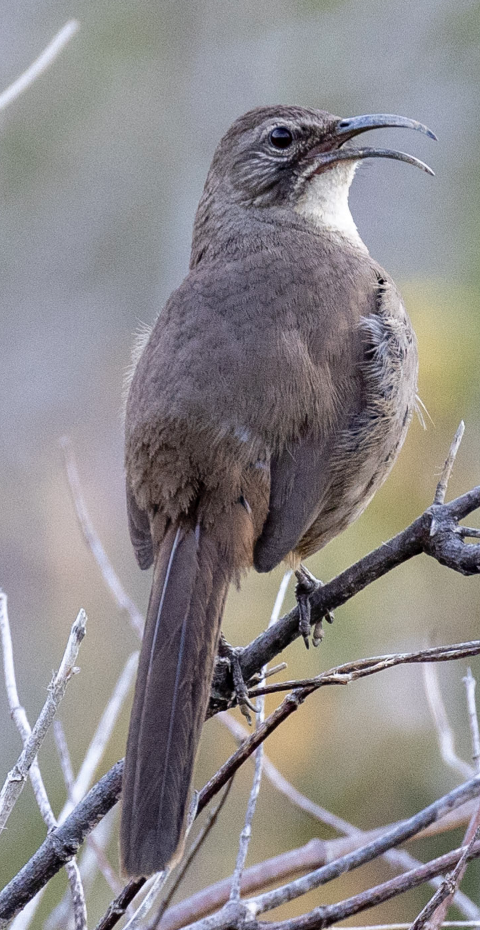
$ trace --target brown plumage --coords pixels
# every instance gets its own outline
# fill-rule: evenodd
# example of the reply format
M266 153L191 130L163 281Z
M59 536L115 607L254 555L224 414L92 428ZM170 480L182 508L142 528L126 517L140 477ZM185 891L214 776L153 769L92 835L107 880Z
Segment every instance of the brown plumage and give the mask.
M121 834L122 864L127 875L146 875L163 868L180 850L192 770L208 699L223 607L229 583L251 566L267 572L285 558L296 563L326 544L360 514L389 471L406 434L415 403L417 360L415 338L396 286L371 257L358 236L346 203L356 161L365 156L397 154L376 149L343 149L343 143L366 129L389 125L424 128L400 117L363 117L342 121L322 111L280 106L251 111L235 123L217 148L195 221L190 272L161 313L136 365L127 399L126 430L127 497L131 537L140 567L155 566L127 747Z

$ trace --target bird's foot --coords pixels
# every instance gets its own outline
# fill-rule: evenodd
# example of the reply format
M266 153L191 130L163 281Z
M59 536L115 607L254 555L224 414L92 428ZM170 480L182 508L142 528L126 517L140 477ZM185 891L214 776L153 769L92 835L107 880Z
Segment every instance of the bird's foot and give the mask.
M219 654L223 657L228 659L230 666L233 682L233 688L236 700L241 712L245 717L250 726L252 721L249 710L256 714L257 709L248 696L248 691L246 683L244 679L240 663L240 655L242 650L229 644L221 632L219 644Z
M299 610L299 629L307 648L309 648L309 643L311 624L311 606L310 601L311 597L319 587L323 587L323 583L314 577L302 563L299 568L295 573L297 580L297 584L295 590L295 594ZM312 641L314 646L318 646L322 640L324 635L323 624L324 617L330 624L335 619L332 611L328 610L322 618L315 623L312 635Z

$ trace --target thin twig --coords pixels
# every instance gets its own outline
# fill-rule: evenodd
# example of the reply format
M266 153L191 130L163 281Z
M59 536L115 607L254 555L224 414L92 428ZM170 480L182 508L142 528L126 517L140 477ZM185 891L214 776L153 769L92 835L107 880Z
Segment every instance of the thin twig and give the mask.
M355 843L350 849L357 848L367 840L367 833L317 804L292 785L274 765L265 753L263 759L263 771L265 776L275 788L287 798L291 803L316 820L331 827L349 838L355 838ZM404 849L392 849L384 853L383 857L396 870L407 871L417 867L422 863ZM455 904L464 915L472 919L480 919L480 909L462 892L456 891ZM248 730L228 712L224 712L219 718L239 742L248 737ZM317 863L318 867L340 855L340 844L338 840L325 841L326 859ZM204 916L216 909L229 898L227 888L224 899L219 900L217 895L210 909L201 911L200 916ZM174 915L169 912L167 916L169 930L176 930L187 921L180 917L181 923L175 924ZM386 825L368 833L378 835L389 829ZM204 907L203 898L200 903L192 904L191 912L195 914L195 908ZM441 879L432 879L431 884L436 888L441 885ZM188 900L177 907L180 915L180 907L185 904L185 910L191 909ZM251 892L262 890L258 884L256 888L250 887L246 890ZM272 881L269 869L265 873L268 884ZM205 889L204 901L208 903L209 889ZM339 852L333 852L337 846ZM193 898L200 898L201 893ZM278 880L285 876L279 875ZM455 823L451 828L459 824Z
M358 831L354 840L351 836L348 843L344 840L323 840L315 837L302 847L296 848L258 863L245 870L242 882L242 895L259 893L276 882L284 881L318 868L359 846L364 845L367 840L386 832L386 827L366 832ZM215 912L228 901L230 891L231 879L226 878L207 887L170 907L160 923L153 924L148 930L179 930L189 924ZM392 849L382 855L397 869L408 872L423 865L403 850ZM479 910L463 892L457 892L455 902L461 911L472 920L480 921ZM438 888L442 880L434 877L430 879L430 884ZM428 835L428 828L417 836Z
M480 792L480 774L472 779L411 817L405 820L386 833L357 850L299 879L245 902L250 912L260 913L271 909L288 900L292 900L322 885L340 875L376 858L388 849L398 845L417 833L426 826L440 818L444 812L458 806L465 791L470 792L475 784L478 792L477 797Z
M399 565L423 552L444 565L464 575L480 574L480 545L465 543L458 534L458 521L466 517L480 506L480 486L446 504L431 506L407 528L350 567L314 592L310 598L311 614L311 623L315 624L327 611L338 608L370 584ZM248 681L266 662L270 661L299 636L299 613L296 607L241 651L239 659L244 679ZM228 685L228 669L219 663L215 670L213 689L216 698L211 701L209 715L228 708L230 692ZM218 698L222 693L227 697L222 705Z
M219 802L209 814L207 819L178 868L173 881L167 893L161 902L154 918L148 926L147 930L154 930L160 922L172 899L182 882L191 865L217 821L219 816L230 793L233 782L233 777L227 784Z
M439 930L444 921L450 906L466 871L468 854L479 835L480 823L480 805L477 805L476 809L472 815L464 837L464 853L452 872L446 876L435 894L416 918L411 930L421 930L428 922L429 930ZM475 681L469 668L468 673L463 680L466 686L467 696L467 703L472 739L472 756L477 755L478 745L478 721L475 704ZM476 763L475 770L479 773L479 767Z
M13 916L49 879L66 861L61 853L62 843L51 846L47 839L21 871L0 894L0 916ZM259 730L252 734L200 791L198 811L202 810L211 799L225 784L264 739L305 700L311 690L306 688L288 696L268 718ZM112 768L89 793L72 814L69 822L75 823L75 851L93 827L117 801L120 793L123 768L123 761ZM453 658L461 654L471 654L472 645L468 643L466 647L455 647L452 652L448 646L426 651L431 662L434 658L431 652L436 651L442 659ZM140 880L126 886L122 898L122 903L131 901L144 882ZM378 661L374 659L354 664L369 667ZM405 662L413 655L418 662L418 654L406 654ZM98 926L111 927L115 923L105 923ZM464 801L471 799L465 796ZM476 652L480 648L477 643ZM114 903L113 910L118 904Z
M336 685L347 685L357 680L388 669L398 665L437 662L463 658L480 654L480 639L468 642L419 650L415 652L390 654L358 660L335 667L312 678L291 680L249 689L249 696L254 697L265 694L308 688L317 689L325 686ZM469 767L461 774L465 777L470 777L473 769Z
M107 910L96 926L94 930L111 930L122 919L130 904L138 893L145 885L147 880L144 878L130 880L120 893L110 904Z
M98 874L99 859L90 842L86 844L79 858L79 865L85 892L87 897ZM93 839L98 849L103 853L110 839L116 820L117 809L112 809L97 826L88 839ZM70 909L70 899L67 892L54 908L44 923L44 930L55 930L59 928L64 929L67 923ZM108 882L115 894L119 893L121 889L121 883L112 869L112 880ZM28 909L29 905L24 909L12 923L12 930L24 930L23 926L17 927L17 921L19 922ZM32 900L35 902L41 897L42 891ZM117 888L113 889L113 882L117 884ZM41 891L46 890L46 886Z
M110 698L102 714L90 743L78 774L72 787L71 798L65 804L58 818L61 823L79 801L84 797L90 786L97 768L100 762L132 683L138 662L138 651L130 655L115 685Z
M263 743L256 749L254 775L248 802L244 825L240 835L238 852L230 890L230 902L240 901L241 883L252 832L252 824L261 783L263 760ZM292 574L291 569L284 573L275 601L269 623L269 628L277 622L282 608L287 588ZM256 720L257 731L265 721L265 700L262 695L257 703ZM259 685L260 689L265 682L265 668L261 668Z
M62 824L67 817L88 791L96 770L105 751L108 742L132 683L138 660L138 652L134 652L129 657L115 685L109 701L101 717L86 753L83 762L58 819ZM97 855L91 847L94 858L89 857L87 850L82 861L82 872L89 875L98 865L102 873L115 894L121 894L121 887L119 881L105 856ZM55 921L61 922L65 917L65 900L53 912L50 926L55 926ZM114 795L118 788L117 782L112 778L112 790ZM105 833L105 844L109 840L110 830ZM101 852L97 843L97 853ZM14 928L12 930L23 930L23 928ZM88 831L85 838L89 837Z
M13 768L9 773L0 794L0 831L4 829L11 812L22 791L31 768L55 715L58 706L64 695L68 682L76 670L75 663L81 642L85 635L86 613L81 609L72 627L60 667L50 684L48 697L32 730L29 725L23 708L20 704L16 685L10 629L8 619L6 596L0 592L0 626L4 655L4 667L8 699L11 713L24 743L24 748ZM42 793L42 805L46 801Z
M480 807L476 817L477 826L468 844L462 848L461 855L453 870L446 876L435 894L420 912L411 926L411 930L423 930L428 920L433 929L441 926L449 903L452 899L464 874L468 860L479 834L478 822L480 818Z
M145 917L153 905L168 877L170 873L171 869L168 865L166 869L159 873L150 880L152 884L140 905L136 910L134 914L125 925L124 930L139 930L140 927L143 927L143 922Z
M59 718L53 721L53 732L58 756L68 795L71 796L75 779L71 758L63 725Z
M79 22L71 18L65 25L55 36L44 50L32 64L11 84L0 95L0 110L4 109L8 106L36 81L39 77L54 61L79 28Z
M140 638L142 637L144 622L143 617L133 601L126 592L108 557L91 521L83 495L76 462L71 441L68 436L63 436L60 442L64 457L67 478L75 511L84 539L94 558L99 568L105 583L119 609L126 612L132 627Z
M444 504L448 484L456 457L465 431L465 426L463 420L460 423L453 440L443 467L441 476L436 489L434 499L434 504Z
M437 858L411 872L406 873L335 904L318 907L298 918L276 922L250 922L251 930L322 930L361 912L391 899L396 896L419 886L432 878L445 872L457 863L464 851L460 848ZM480 857L480 842L477 842L468 856L471 859ZM230 927L234 929L235 923L231 920Z
M455 749L455 735L449 721L447 712L441 692L437 670L433 664L424 664L422 669L425 693L435 728L441 756L445 764L458 773L463 779L471 777L474 771L473 767L458 756Z
M480 741L479 724L475 699L476 681L469 667L467 673L463 680L466 689L467 705L472 745L472 758L476 772L480 771Z
M66 786L70 801L73 801L72 794L75 784L75 779L66 737L60 720L54 720L54 733L57 750ZM118 894L123 886L108 860L104 850L93 835L91 834L86 837L86 842L93 851L97 859L98 867L114 894Z
M84 637L87 617L84 611L80 611L72 627L60 667L49 688L49 695L33 729L31 728L24 708L20 703L17 687L6 595L0 591L0 633L2 641L7 697L11 713L25 748L7 778L0 796L0 822L3 828L29 774L40 812L49 830L53 831L57 825L47 794L36 758L38 751L66 689L67 683L76 670L74 665L81 642ZM65 865L71 892L75 923L75 930L87 930L87 916L85 898L79 870L76 862L71 856ZM35 908L33 902L29 912L33 918Z

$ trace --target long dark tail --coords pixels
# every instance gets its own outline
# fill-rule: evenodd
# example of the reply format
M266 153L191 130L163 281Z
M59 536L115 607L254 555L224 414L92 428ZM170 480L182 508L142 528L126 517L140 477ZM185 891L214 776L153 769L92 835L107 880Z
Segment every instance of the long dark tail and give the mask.
M146 876L164 868L174 855L182 840L192 770L206 712L222 614L230 577L227 564L217 544L199 527L190 530L172 527L167 533L157 553L129 731L123 783L123 809L121 825L121 855L123 872L132 876Z

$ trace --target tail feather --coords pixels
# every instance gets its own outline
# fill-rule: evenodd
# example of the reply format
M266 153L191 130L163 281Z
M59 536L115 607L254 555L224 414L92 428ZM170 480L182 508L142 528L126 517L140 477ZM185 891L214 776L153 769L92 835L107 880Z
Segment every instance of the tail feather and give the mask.
M230 578L223 559L219 558L218 546L198 526L195 530L172 527L167 533L157 553L129 732L124 774L121 837L122 868L126 874L134 876L147 875L164 868L176 852L182 837L193 765L209 698L210 686L222 612Z

